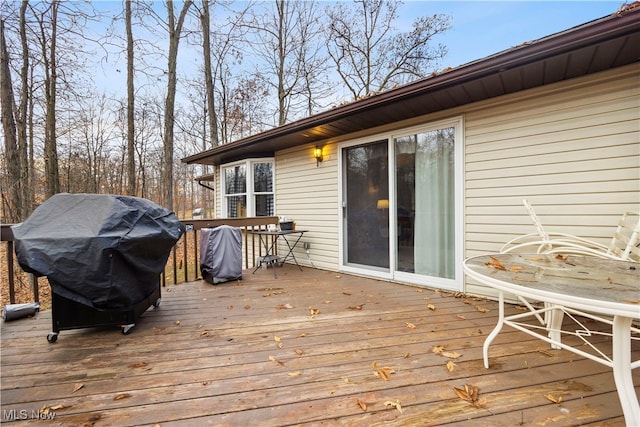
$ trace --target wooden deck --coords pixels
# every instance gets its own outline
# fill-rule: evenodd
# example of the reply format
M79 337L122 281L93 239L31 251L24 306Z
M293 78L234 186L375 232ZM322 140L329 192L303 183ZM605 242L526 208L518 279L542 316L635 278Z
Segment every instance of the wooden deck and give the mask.
M45 338L51 327L50 312L41 312L34 318L1 323L1 381L2 421L18 420L10 425L33 424L33 418L55 418L46 425L206 425L227 426L345 425L354 426L391 425L539 426L598 425L625 425L610 369L566 351L550 350L546 343L509 328L499 335L490 349L491 369L482 367L482 342L496 322L497 303L347 275L305 268L302 272L287 264L275 280L271 271L246 272L243 281L214 286L200 281L164 288L161 307L148 311L128 336L115 328L62 331L56 343L50 344ZM465 385L479 388L475 405L457 396L453 387L464 389ZM640 345L632 344L635 359L640 353ZM634 372L635 384L640 384L640 372ZM598 337L604 349L609 338ZM562 401L558 405L545 396Z

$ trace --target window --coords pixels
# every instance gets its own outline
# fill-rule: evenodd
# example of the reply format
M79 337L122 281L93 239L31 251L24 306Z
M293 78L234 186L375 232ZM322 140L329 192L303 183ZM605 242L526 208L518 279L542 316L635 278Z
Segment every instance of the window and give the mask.
M223 216L230 218L253 216L271 216L275 213L273 183L273 161L264 159L258 160L253 159L231 165L223 166L221 170L223 197Z

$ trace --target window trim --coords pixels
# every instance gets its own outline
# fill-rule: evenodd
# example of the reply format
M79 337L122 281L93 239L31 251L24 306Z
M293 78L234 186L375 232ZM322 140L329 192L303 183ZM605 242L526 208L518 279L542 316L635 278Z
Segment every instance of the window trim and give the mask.
M228 218L228 198L232 196L240 196L244 195L246 200L246 217L250 217L255 216L255 195L273 194L274 203L274 213L277 212L275 197L276 192L275 177L275 159L272 157L267 157L263 158L253 158L220 165L219 169L220 171L221 213L221 218ZM226 194L226 178L225 169L234 167L244 165L246 170L246 191L242 193ZM270 163L272 166L272 192L254 192L254 170L253 165L256 163Z

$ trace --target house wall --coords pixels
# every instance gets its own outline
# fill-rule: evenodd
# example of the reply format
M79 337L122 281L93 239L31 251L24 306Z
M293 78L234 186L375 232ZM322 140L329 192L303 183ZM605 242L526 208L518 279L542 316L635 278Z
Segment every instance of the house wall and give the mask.
M307 145L279 152L276 156L276 214L296 221L296 229L307 229L303 239L310 245L308 254L301 245L298 249L296 256L299 263L330 270L337 271L339 262L338 255L338 223L339 219L337 145L333 143L325 143L323 147L323 161L318 164L313 156L314 145Z
M339 217L337 153L339 142L450 117L464 115L465 161L465 257L497 251L503 243L518 235L535 231L521 200L525 197L531 202L545 228L578 235L607 243L621 214L628 210L640 211L640 89L638 83L640 66L634 65L485 101L395 124L365 131L337 140L316 144L323 147L324 160L317 168L313 153L314 144L276 152L276 214L296 219L297 228L310 230L303 239L311 244L308 255L301 246L296 258L302 263L333 271L338 270ZM489 289L467 281L465 290L471 294L492 295Z

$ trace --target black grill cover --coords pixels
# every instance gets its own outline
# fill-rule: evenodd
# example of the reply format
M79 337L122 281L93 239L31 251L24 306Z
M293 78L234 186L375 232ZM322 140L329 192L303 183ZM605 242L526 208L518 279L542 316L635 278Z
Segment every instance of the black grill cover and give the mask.
M15 250L19 264L26 271L41 276L47 276L53 292L66 298L97 309L129 309L149 296L159 285L159 275L163 270L171 250L185 229L174 213L146 199L126 196L64 193L55 195L43 203L22 223L12 227L15 240Z

